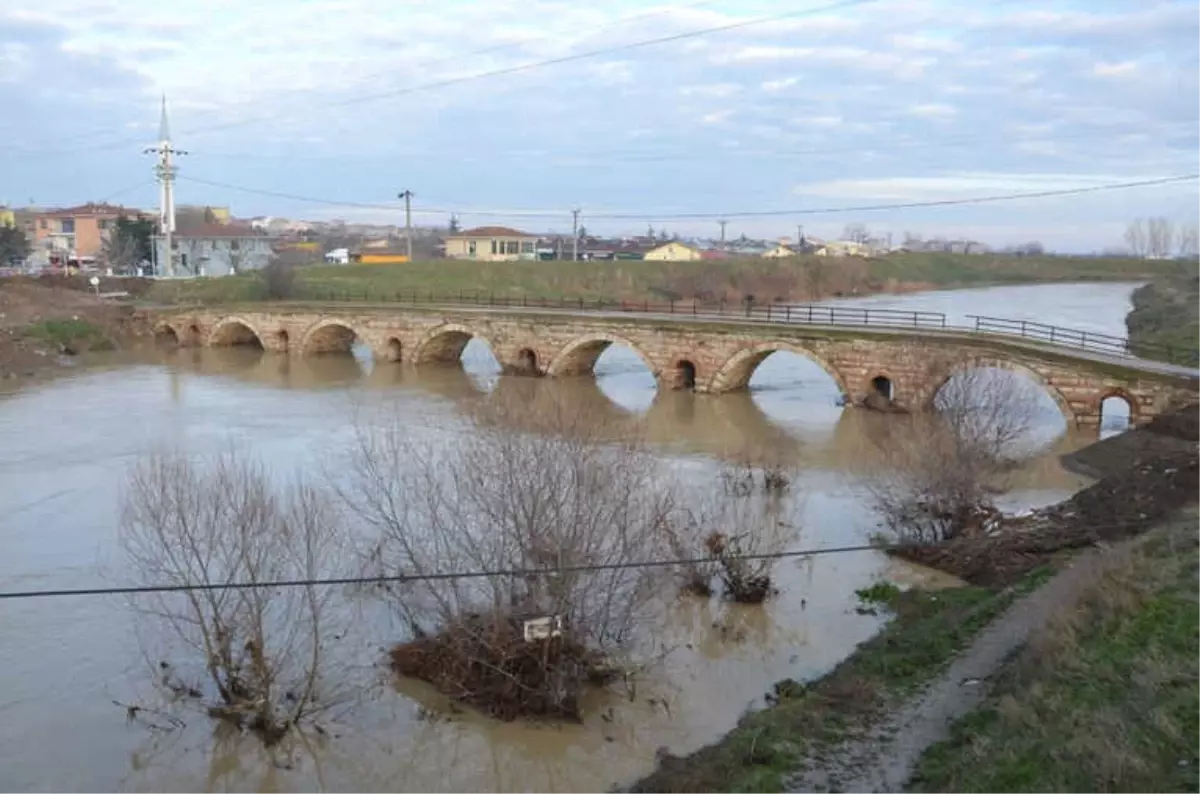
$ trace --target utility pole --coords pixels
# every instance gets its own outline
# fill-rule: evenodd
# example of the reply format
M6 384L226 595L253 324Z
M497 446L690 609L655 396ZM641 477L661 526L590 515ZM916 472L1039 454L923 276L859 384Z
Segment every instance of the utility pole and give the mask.
M578 230L578 226L579 216L581 212L581 208L575 208L571 210L573 218L573 232L572 236L573 240L572 251L573 257L573 261L578 261L578 243L579 239Z
M414 195L412 191L407 189L397 195L405 201L405 226L406 254L411 263L413 254L412 243L411 204L411 200Z
M718 221L721 230L720 235L720 244L721 248L725 248L726 238L726 228L728 221L725 219L721 219Z
M159 220L160 231L164 239L166 254L165 275L172 278L175 274L173 252L173 236L176 226L173 184L178 168L172 164L172 155L187 155L185 151L173 149L171 144L165 93L162 98L158 145L144 149L142 153L158 155L158 162L155 167L155 173L160 185Z
M801 224L797 226L797 236L796 240L797 250L802 245L804 240L803 231L803 225Z

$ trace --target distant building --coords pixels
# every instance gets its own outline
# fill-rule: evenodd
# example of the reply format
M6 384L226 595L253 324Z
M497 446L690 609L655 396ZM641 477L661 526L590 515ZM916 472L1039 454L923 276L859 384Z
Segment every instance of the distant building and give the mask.
M333 264L348 264L351 260L350 250L346 248L337 248L329 251L324 254L324 259L326 263Z
M783 258L796 256L797 252L790 246L782 243L780 243L762 253L763 258Z
M181 276L224 276L265 267L273 256L272 238L249 226L232 224L205 224L178 230L173 237L175 272ZM158 273L164 273L166 260L165 240L160 234L154 237L155 266Z
M82 260L97 258L103 250L109 231L120 217L140 217L144 214L138 210L102 203L89 203L75 207L39 212L34 215L34 242L37 247L55 251L65 252L68 256Z
M815 255L829 257L841 257L848 256L865 257L871 254L870 248L864 244L852 241L832 241L814 251Z
M483 261L508 261L537 258L536 252L538 237L508 227L496 226L484 226L445 236L445 255L450 258Z
M368 264L401 264L411 262L405 250L383 247L365 247L350 254L350 261L355 263Z
M696 247L677 241L672 241L644 253L644 259L648 261L695 261L701 259L701 253Z

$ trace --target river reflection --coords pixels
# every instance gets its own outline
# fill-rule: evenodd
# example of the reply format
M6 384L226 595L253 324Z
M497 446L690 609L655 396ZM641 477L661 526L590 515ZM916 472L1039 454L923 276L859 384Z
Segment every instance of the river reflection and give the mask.
M393 634L384 608L363 596L344 595L357 611L346 620L345 647L365 693L328 725L328 735L304 735L273 755L251 738L216 731L202 715L187 715L187 728L161 735L125 723L124 711L111 704L147 697L146 675L126 602L116 598L6 602L0 613L0 786L13 789L254 790L604 790L650 771L658 747L682 753L716 740L780 678L809 679L831 668L878 629L883 618L856 614L854 590L878 579L939 585L945 580L872 552L783 559L776 572L782 592L763 607L743 608L700 599L665 596L644 636L660 658L637 678L637 691L594 692L582 725L552 726L502 723L449 707L444 698L413 682L396 682L376 665ZM334 471L359 415L383 410L452 443L472 408L492 401L536 415L556 401L566 401L617 434L639 419L649 440L675 468L713 487L714 459L767 451L799 472L780 511L797 527L793 549L861 543L877 526L863 503L859 470L892 417L838 407L836 389L817 367L782 356L768 359L747 393L710 396L655 390L648 372L616 350L601 361L596 378L538 379L499 376L483 350L468 351L466 365L416 368L342 355L296 358L236 349L185 349L137 356L0 396L0 580L6 590L123 582L115 526L123 470L144 450L165 440L201 453L235 441L248 446L276 470ZM1013 508L1056 501L1083 484L1058 466L1057 457L1094 436L1064 432L1016 474L1016 490L1005 498ZM520 412L505 411L514 432L525 431Z

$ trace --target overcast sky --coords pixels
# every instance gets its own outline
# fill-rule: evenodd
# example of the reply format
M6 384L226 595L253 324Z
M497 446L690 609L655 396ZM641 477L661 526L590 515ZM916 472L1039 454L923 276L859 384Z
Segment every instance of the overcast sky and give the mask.
M151 207L156 200L150 158L140 153L157 135L159 95L168 96L175 145L191 153L181 160L178 202L228 204L236 214L396 221L394 210L319 204L188 181L192 179L339 202L394 206L398 190L412 189L417 209L460 210L463 224L504 223L532 231L570 228L569 208L579 205L590 232L643 233L648 225L683 234L716 234L715 220L671 219L672 214L797 210L972 197L1150 179L1200 172L1198 149L1200 0L886 0L834 3L811 0L710 0L706 2L579 0L255 0L5 0L0 15L0 203L62 205L101 199ZM988 205L732 219L728 235L783 236L803 223L808 232L835 237L847 222L862 221L873 229L973 237L996 245L1035 239L1060 250L1095 250L1119 244L1126 220L1153 213L1192 223L1200 210L1195 183ZM627 45L790 13L787 17L635 48ZM584 57L500 74L487 73L575 55ZM418 214L418 222L445 222L446 214Z

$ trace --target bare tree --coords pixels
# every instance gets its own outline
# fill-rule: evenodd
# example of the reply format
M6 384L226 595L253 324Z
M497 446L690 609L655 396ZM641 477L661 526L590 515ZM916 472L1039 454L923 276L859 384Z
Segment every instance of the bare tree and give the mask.
M1170 256L1175 240L1173 224L1166 217L1155 217L1147 220L1146 224L1147 234L1147 251L1149 256L1156 259L1163 259Z
M1124 236L1125 242L1131 254L1138 258L1146 258L1149 250L1146 223L1143 219L1138 218L1128 224Z
M712 488L706 483L699 489L692 489L679 499L681 507L672 520L662 525L665 545L677 559L712 558L682 566L678 570L682 589L702 596L712 594L714 580L720 580L722 597L739 603L760 603L774 592L774 570L776 559L768 556L783 550L799 529L783 518L781 496L790 486L791 472L776 459L744 455L740 459L724 464L717 476L723 488Z
M1176 254L1179 258L1190 259L1195 259L1200 252L1200 225L1193 223L1180 224L1177 231L1176 244Z
M866 225L858 222L845 225L843 232L843 239L860 244L867 242L870 237L869 231Z
M161 652L153 654L156 680L176 694L204 705L211 715L255 732L270 746L297 724L335 703L335 693L326 665L326 637L321 633L331 589L305 585L289 587L260 586L219 589L222 585L296 580L307 581L328 573L339 550L337 520L326 497L314 487L298 483L282 492L272 485L264 469L229 452L199 463L177 453L156 453L145 458L133 469L124 498L121 537L133 573L147 584L197 588L135 596L135 607L166 629Z
M500 405L483 406L461 442L449 448L415 440L403 424L359 429L345 501L378 535L375 557L386 571L415 576L450 571L497 571L480 577L417 580L397 591L395 605L410 627L412 638L393 649L393 666L402 674L424 679L448 694L505 719L526 714L577 717L579 693L590 680L617 664L616 655L627 648L639 615L645 615L654 576L649 570L624 564L653 558L659 548L660 528L673 510L670 496L660 483L660 466L636 438L613 439L587 418L558 403L541 413L536 431L513 434L497 414L523 409ZM498 571L525 571L521 576Z
M996 515L992 497L1002 486L1003 476L1024 452L1023 447L1035 420L1036 397L1032 385L994 370L972 368L950 379L936 396L937 413L916 415L892 426L879 442L880 454L867 471L867 487L876 510L886 526L901 542L936 543L984 525Z

